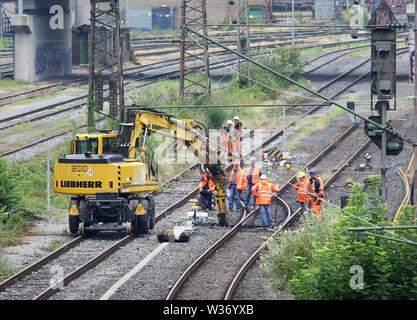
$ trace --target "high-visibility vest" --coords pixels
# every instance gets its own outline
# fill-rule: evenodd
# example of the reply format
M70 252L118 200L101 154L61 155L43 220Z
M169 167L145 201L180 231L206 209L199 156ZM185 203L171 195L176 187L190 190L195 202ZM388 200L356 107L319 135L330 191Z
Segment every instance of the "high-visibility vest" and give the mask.
M213 192L214 192L216 187L214 183L211 178L209 180L206 174L204 174L200 181L199 186L200 189L204 189L207 186L210 191ZM199 191L198 193L200 193Z
M237 189L241 190L245 190L247 187L247 178L245 173L242 169L238 169L236 175L237 173L236 183ZM230 184L233 180L233 176L235 171L233 168L232 171L231 170L229 178L229 182Z
M314 196L324 197L324 185L322 180L320 177L316 177L318 178L313 179L310 186L311 190L311 195ZM316 181L317 179L320 183L318 190L316 190Z
M250 166L248 172L247 171L248 183L249 183L250 174L253 167L252 175L252 179L251 184L254 185L262 180L259 179L261 174L259 169L255 164L254 168L253 166Z
M232 149L230 133L226 128L224 128L221 135L221 153L224 154L228 152Z
M304 177L304 181L299 180L297 184L294 187L294 188L298 193L297 200L300 202L307 202L309 199L310 184L308 179Z
M234 129L234 141L238 140L241 141L242 139L242 124L243 123L239 122L236 124L235 122Z
M278 185L276 186L266 180L262 180L262 181L253 186L251 191L254 196L256 196L256 204L259 205L268 205L271 203L272 199L274 193L279 191L279 187Z

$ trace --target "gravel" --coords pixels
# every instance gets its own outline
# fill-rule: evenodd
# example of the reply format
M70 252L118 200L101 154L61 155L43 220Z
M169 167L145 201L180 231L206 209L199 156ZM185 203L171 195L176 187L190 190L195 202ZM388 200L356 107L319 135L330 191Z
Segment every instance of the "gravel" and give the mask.
M272 290L272 283L273 279L262 273L257 263L247 274L238 288L234 299L261 300L281 300L294 299L288 291L284 291L279 295ZM373 157L370 163L374 170L362 172L354 170L359 167L359 163L365 163L364 159L359 157L348 167L344 171L340 176L326 191L326 198L333 203L340 204L340 197L349 195L349 189L346 185L346 178L352 178L354 182L361 183L366 176L380 172L379 168L380 164L380 149L373 143L363 152L371 152ZM388 156L388 169L387 173L389 214L392 217L404 195L404 188L403 183L397 172L397 168L400 167L405 171L407 167L413 151L411 146L407 143L404 143L404 151L397 156ZM388 112L388 119L393 119L392 125L401 133L410 138L412 135L415 118L413 112L411 101L398 101L397 110ZM323 130L319 130L308 137L303 145L307 148L305 154L297 152L297 158L292 164L301 165L306 163L306 156L315 149L320 150L315 146L321 145L323 141L329 141L329 130L335 129L335 124L340 123L339 119L333 120L331 126ZM397 97L403 97L412 96L414 84L408 83L408 55L402 55L397 57ZM358 96L361 101L370 100L370 86L368 80L363 80L352 88L354 93L344 95L340 100L347 100L353 96ZM364 115L370 114L369 105L363 107L357 106L357 111ZM344 115L338 118L345 119L349 119L351 116Z

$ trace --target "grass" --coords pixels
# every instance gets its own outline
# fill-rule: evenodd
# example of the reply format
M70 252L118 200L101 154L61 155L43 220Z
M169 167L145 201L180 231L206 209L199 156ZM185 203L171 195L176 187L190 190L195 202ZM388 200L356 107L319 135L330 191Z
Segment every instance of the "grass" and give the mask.
M41 247L40 249L48 252L52 252L56 250L57 249L62 246L65 241L59 240L52 240L49 244Z
M47 186L46 171L47 164L45 153L36 156L25 162L11 164L11 170L17 181L19 181L22 188L21 192L24 194L24 200L22 204L23 208L38 215L42 215L45 211L47 207L46 190ZM53 167L60 155L64 153L68 155L71 142L67 141L62 145L51 149L51 185L53 185ZM52 190L51 195L51 208L62 209L67 209L70 197L65 195L57 194Z
M10 104L11 105L19 105L32 104L38 102L43 101L47 99L54 98L59 96L64 95L68 93L66 90L60 90L55 92L45 93L41 94L33 98L28 98L20 100L17 101Z
M17 272L17 269L13 266L11 265L9 261L4 258L0 258L0 282L5 279L9 277Z
M323 129L330 124L332 120L345 112L342 108L335 107L323 117L312 117L304 119L298 122L298 125L302 127L299 134L294 138L287 141L286 145L286 149L290 150L294 150L300 148L300 144L302 140L309 136L318 130Z
M7 78L1 78L0 76L0 92L6 92L24 89L26 87L30 84L29 83L21 80L15 80Z

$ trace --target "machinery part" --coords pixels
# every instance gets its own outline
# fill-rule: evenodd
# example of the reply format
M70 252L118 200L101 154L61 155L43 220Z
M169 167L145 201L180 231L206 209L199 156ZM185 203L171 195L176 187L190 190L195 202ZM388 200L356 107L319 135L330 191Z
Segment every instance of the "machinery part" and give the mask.
M216 216L218 216L218 225L224 227L222 226L227 226L226 219L226 214L224 213L220 213Z
M149 205L149 201L145 199L141 201L142 206L145 208L146 212L146 213L141 215L137 215L138 226L139 232L144 234L149 233L150 225L150 220Z
M150 195L145 198L148 200L149 207L148 205L149 217L150 215L149 228L151 230L153 230L155 225L155 201L152 195Z
M70 200L69 208L68 221L69 227L69 231L73 234L77 234L79 230L79 221L80 223L79 216L79 201L75 199Z
M127 223L126 221L126 233L127 235L131 235L132 233L132 224L129 220Z
M71 233L72 234L78 234L79 228L79 216L77 215L68 215L69 219L69 230Z
M85 224L84 222L80 222L79 227L79 232L82 237L88 236L87 235L85 228Z

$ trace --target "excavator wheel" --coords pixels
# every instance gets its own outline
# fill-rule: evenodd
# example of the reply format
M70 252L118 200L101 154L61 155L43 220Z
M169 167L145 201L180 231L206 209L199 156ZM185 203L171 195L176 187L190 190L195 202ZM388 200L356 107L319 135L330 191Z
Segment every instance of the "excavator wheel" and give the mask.
M140 233L139 220L139 216L135 215L134 216L133 220L131 224L132 228L132 233L136 235L139 235ZM138 200L130 200L129 202L129 206L130 206L133 212L135 212L138 204L139 203Z
M141 203L145 210L146 210L146 214L135 216L138 218L139 226L139 232L143 234L149 233L150 227L150 217L151 219L149 212L149 201L147 200L142 200Z
M79 216L77 215L68 215L69 219L69 230L71 233L72 234L77 234L79 230Z
M79 216L77 215L73 215L69 214L68 216L69 220L68 219L69 227L69 231L73 234L77 234L79 230ZM71 209L74 204L78 207L78 205L79 205L77 200L71 200L69 206L69 210L71 210Z

